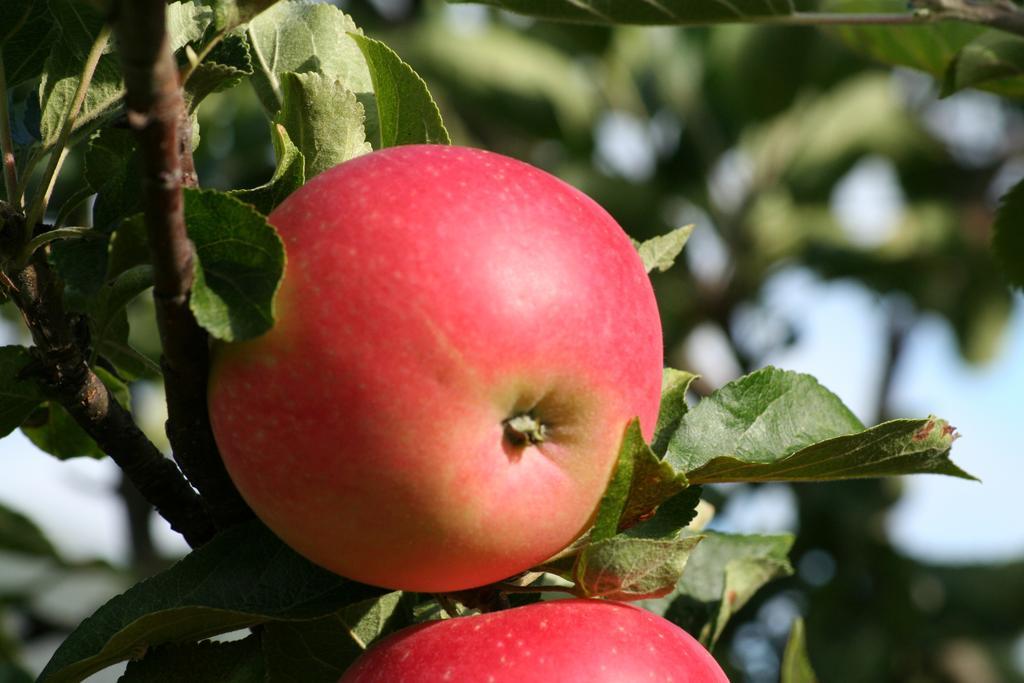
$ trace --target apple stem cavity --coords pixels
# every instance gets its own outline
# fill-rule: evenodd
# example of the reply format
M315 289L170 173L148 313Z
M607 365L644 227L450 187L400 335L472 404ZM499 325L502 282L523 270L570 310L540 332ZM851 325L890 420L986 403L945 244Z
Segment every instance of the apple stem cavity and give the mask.
M539 445L547 439L546 426L530 413L523 413L512 416L503 422L505 439L514 447L521 448L531 445Z

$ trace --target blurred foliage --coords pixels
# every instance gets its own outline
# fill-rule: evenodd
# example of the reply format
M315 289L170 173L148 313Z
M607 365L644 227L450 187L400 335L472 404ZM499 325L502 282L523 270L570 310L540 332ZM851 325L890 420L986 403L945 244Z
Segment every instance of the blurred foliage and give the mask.
M746 25L693 28L602 27L546 23L472 6L381 2L392 10L385 18L362 3L349 3L358 24L388 44L428 80L455 143L482 146L536 163L581 187L612 213L635 239L642 240L690 222L726 255L714 268L697 260L703 252L687 248L685 263L653 276L663 314L668 363L700 372L685 356L686 341L696 326L709 322L723 330L743 371L757 368L762 357L795 339L800 320L780 320L762 302L762 291L776 273L807 267L824 279L854 279L894 306L893 335L905 335L924 311L938 313L953 327L965 362L981 363L997 354L1011 308L1011 295L990 254L992 214L1023 152L1024 118L1017 102L985 97L1004 142L992 149L972 150L943 114L959 99L938 100L943 69L931 70L941 80L867 61L899 43L899 29L843 31ZM757 621L765 606L782 601L805 614L809 661L822 681L1024 681L1009 652L1024 629L1022 565L949 567L926 565L903 556L886 540L882 520L898 496L898 483L866 481L794 487L799 505L799 532L790 558L801 571L757 594L724 633L716 651L734 681L777 681L788 632L773 634ZM882 229L867 230L838 211L841 185L865 167L889 170L897 202ZM739 311L753 312L789 333L761 344L739 336ZM968 41L981 31L951 23L940 30ZM889 417L889 386L882 386L877 413L868 419ZM751 646L750 632L769 645L768 652ZM929 51L912 41L902 46L923 56ZM915 29L924 39L935 27Z
M913 34L880 28L830 29L745 25L687 28L550 24L478 6L408 0L339 2L368 36L383 41L428 81L453 142L502 152L547 169L591 194L638 240L650 239L689 222L696 225L694 237L722 255L721 264L691 244L675 269L651 273L663 315L667 364L700 372L687 357L687 342L695 328L709 323L723 332L739 368L753 371L765 356L796 340L800 320L782 319L762 301L764 289L778 273L795 268L811 269L821 278L855 280L895 307L887 378L899 358L899 340L924 312L939 314L954 330L965 362L982 363L997 354L1011 308L1011 296L989 251L996 200L1017 178L1024 151L1024 114L1019 103L986 95L981 101L997 127L1000 144L978 149L948 122L962 95L939 101L938 95L979 83L1005 94L1016 94L1014 72L978 72L966 49L956 70L948 70L957 50L990 34L961 24L912 28ZM1012 658L1012 646L1024 631L1024 561L998 566L935 567L902 556L885 538L883 519L900 494L898 482L862 481L795 487L800 528L790 556L797 573L757 593L721 635L716 652L732 681L777 681L787 638L764 625L767 606L785 604L804 614L809 663L823 681L1024 681ZM249 85L208 95L197 109L196 169L204 188L254 188L271 180L276 162L261 98ZM44 565L63 580L76 575L35 528L15 524L17 513L0 510L0 616L16 611L0 628L0 662L14 655L15 643L77 622L54 613L55 601L39 605L35 591L2 589ZM843 185L867 168L885 170L896 200L880 229L869 229L839 210ZM132 345L153 360L159 347L147 297L138 297L128 306ZM56 187L52 207L80 202L81 154L75 152ZM741 336L740 313L755 313L785 333L757 341ZM889 385L882 384L874 420L889 417ZM0 663L0 680L22 680L13 668ZM119 584L125 579L105 567L88 568ZM729 492L710 492L720 509L729 505ZM869 59L922 69L899 71ZM716 388L699 381L691 386L702 394ZM14 318L11 306L0 306L4 318ZM159 418L148 432L159 437ZM15 91L16 107L26 93Z

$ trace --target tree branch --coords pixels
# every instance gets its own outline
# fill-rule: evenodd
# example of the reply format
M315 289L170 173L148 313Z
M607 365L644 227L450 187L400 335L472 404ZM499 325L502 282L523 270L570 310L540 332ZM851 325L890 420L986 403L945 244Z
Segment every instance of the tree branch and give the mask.
M20 207L20 197L17 190L18 186L18 180L13 145L10 116L8 108L6 78L2 54L0 54L0 153L4 170L4 181L7 199L13 208Z
M163 350L162 362L169 413L167 432L176 460L205 500L218 527L225 527L252 516L227 474L210 428L206 396L209 367L208 336L198 325L189 307L189 295L193 280L193 246L187 236L183 205L182 185L187 173L190 183L195 183L190 142L183 139L182 125L189 122L178 77L178 69L167 42L164 0L125 0L117 4L114 22L125 75L127 119L136 134L143 165L144 211L154 270L154 297Z
M976 0L915 0L914 5L925 11L933 13L938 19L955 20L979 24L1011 33L1024 36L1024 11L1011 0L991 0L983 2Z
M24 268L9 274L13 285L11 293L32 335L39 357L41 379L53 397L118 465L139 491L176 530L194 547L212 537L214 530L201 501L172 461L166 459L138 428L125 408L121 406L86 362L84 354L74 335L70 319L63 307L61 288L48 265L45 254L38 252Z

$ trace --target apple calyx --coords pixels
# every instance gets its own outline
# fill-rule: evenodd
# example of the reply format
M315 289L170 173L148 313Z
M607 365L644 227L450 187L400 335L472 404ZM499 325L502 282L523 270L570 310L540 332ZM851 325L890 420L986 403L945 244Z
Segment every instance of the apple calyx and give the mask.
M539 445L547 439L547 430L545 425L533 415L528 412L515 415L503 421L505 439L514 447L521 448L530 445Z

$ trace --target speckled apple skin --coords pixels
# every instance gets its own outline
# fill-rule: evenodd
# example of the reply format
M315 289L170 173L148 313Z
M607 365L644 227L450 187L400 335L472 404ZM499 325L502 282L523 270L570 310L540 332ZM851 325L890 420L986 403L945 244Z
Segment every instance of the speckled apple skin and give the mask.
M597 600L558 600L487 614L426 623L405 629L376 644L350 667L338 683L728 683L727 677L706 649L683 629L647 611L624 604Z
M286 245L287 262L273 330L258 339L215 348L209 395L214 434L231 477L258 516L285 541L319 565L365 583L413 591L450 591L486 584L523 571L568 545L588 526L609 477L625 427L635 416L650 439L658 413L662 370L661 327L653 291L637 253L617 223L590 198L544 171L504 156L467 148L423 145L391 148L362 156L323 173L290 196L268 217ZM503 437L503 420L529 410L546 425L548 439L539 445L513 449Z

